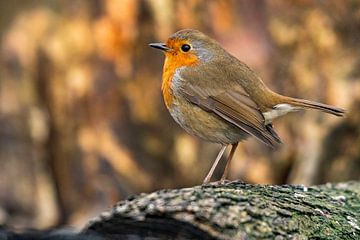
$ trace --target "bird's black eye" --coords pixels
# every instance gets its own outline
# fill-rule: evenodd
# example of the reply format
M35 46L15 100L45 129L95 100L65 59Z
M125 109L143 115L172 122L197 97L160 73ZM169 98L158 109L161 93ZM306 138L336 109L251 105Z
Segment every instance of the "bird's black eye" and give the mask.
M188 52L191 48L192 47L188 44L184 44L181 46L181 50L184 52Z

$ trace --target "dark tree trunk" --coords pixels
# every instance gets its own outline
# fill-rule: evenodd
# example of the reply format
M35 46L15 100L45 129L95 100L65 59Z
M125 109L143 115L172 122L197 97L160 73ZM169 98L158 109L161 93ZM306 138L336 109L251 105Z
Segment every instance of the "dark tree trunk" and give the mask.
M290 185L278 186L245 184L240 182L230 182L222 184L214 184L189 188L162 190L148 194L142 194L120 202L111 209L89 223L84 232L89 233L95 233L107 239L278 239L360 239L360 182L350 182L309 187Z

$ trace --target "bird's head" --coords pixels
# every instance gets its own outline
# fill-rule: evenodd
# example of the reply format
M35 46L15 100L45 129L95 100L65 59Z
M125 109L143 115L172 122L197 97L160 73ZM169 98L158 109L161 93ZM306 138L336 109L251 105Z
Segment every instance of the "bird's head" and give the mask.
M200 62L207 62L214 58L217 55L218 51L222 49L218 43L204 34L199 31L190 29L186 29L179 31L170 36L166 43L154 43L148 44L152 47L164 51L167 61L171 61L171 63L177 66L187 66L194 65Z

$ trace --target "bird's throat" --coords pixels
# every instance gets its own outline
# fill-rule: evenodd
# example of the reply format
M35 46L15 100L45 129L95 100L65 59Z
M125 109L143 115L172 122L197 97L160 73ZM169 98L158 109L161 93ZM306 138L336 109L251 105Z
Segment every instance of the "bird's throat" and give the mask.
M167 108L169 108L173 100L173 96L171 90L171 84L176 68L173 67L172 64L169 63L168 58L166 58L165 61L164 65L162 83L161 88L165 104Z
M166 56L164 64L163 73L162 85L161 87L165 104L168 109L170 107L173 100L173 94L171 88L171 84L177 69L180 67L188 67L196 65L198 61L197 57L194 55L188 55L188 56L181 54L166 53Z

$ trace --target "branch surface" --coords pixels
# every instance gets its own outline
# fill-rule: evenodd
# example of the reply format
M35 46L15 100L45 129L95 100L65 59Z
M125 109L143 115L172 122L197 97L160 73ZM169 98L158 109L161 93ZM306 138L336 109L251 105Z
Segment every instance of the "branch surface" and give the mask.
M247 184L237 181L220 184L212 184L190 188L162 190L148 194L141 194L120 202L99 217L91 221L84 231L87 233L92 232L109 239L145 239L150 236L154 239L295 239L360 239L360 182L350 182L309 187L290 185L279 186Z

